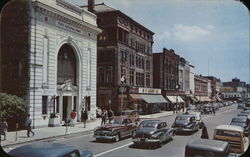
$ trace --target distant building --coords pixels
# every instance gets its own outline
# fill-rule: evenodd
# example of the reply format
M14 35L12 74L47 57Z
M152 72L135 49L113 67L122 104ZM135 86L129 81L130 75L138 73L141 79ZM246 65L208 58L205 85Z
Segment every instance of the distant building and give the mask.
M165 48L164 47L162 52L153 53L154 66L153 75L153 84L154 88L160 88L162 91L163 96L169 100L172 103L167 105L167 109L172 109L174 104L179 103L184 103L183 99L179 96L185 92L179 91L180 87L182 88L183 88L183 84L180 86L179 83L179 67L180 57L171 49L169 50ZM184 65L183 67L183 76L184 78ZM184 82L183 77L181 83L182 82Z
M95 117L96 113L96 74L97 65L96 61L97 51L97 35L102 31L97 27L96 20L96 16L90 12L77 6L71 4L64 0L55 0L51 1L37 0L11 0L4 8L1 13L1 75L1 92L17 95L26 99L29 106L29 112L33 121L33 127L37 127L48 126L51 113L56 113L59 117L59 123L68 120L73 109L77 112L77 118L79 121L81 108L84 108Z
M155 109L154 103L159 103L166 102L162 96L161 99L154 99L154 95L160 96L159 89L153 89L153 62L152 53L153 37L154 33L122 12L106 5L104 3L100 4L94 4L95 1L89 0L93 5L89 5L88 9L97 15L97 21L98 27L102 29L103 31L98 37L97 74L98 72L97 91L97 106L103 109L106 108L112 108L115 112L117 114L123 110L128 109L137 109L143 112L153 112Z
M213 76L202 76L210 80L211 82L211 91L212 89L211 98L212 98L217 101L221 101L221 99L219 95L220 95L220 89L222 86L222 84L221 80Z
M211 88L210 87L211 81L209 79L205 78L200 75L195 75L194 79L195 87L194 95L195 95L199 102L210 102L211 100L210 96L211 92Z
M235 79L231 79L233 80L228 82L223 82L223 86L220 91L223 98L223 99L232 100L238 100L248 98L250 98L249 87L248 89L249 85L245 84L247 83L243 81L239 81L241 80L237 78L233 78Z

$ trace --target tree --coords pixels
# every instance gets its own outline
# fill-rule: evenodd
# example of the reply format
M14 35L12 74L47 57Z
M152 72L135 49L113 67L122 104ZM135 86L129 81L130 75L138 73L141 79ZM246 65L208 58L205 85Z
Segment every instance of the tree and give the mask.
M19 128L23 128L24 127L24 123L26 116L27 110L28 112L28 107L27 102L23 99L14 95L12 95L4 93L0 93L0 111L1 120L6 119L9 125L9 130L14 130L16 127L16 123L20 124L19 125Z

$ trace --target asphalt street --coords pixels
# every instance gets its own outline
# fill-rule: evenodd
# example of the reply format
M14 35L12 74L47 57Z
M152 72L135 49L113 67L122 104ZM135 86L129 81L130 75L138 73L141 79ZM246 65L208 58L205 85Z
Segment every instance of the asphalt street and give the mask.
M107 157L153 157L151 156L158 157L166 156L171 157L183 157L185 150L185 146L188 141L196 138L200 138L201 134L201 129L195 133L190 135L186 134L174 136L172 141L170 141L159 148L145 148L136 146L131 142L131 138L127 138L122 140L118 142L96 142L93 136L93 131L87 134L74 136L66 138L60 138L50 142L64 143L64 144L76 146L80 150L89 150L93 152L94 156ZM229 124L231 120L235 115L241 111L235 106L233 108L230 106L222 108L217 112L215 116L213 115L202 115L202 119L208 129L209 136L210 140L213 136L213 131L216 126L222 124ZM176 116L175 114L171 116L163 117L157 119L165 120L170 128Z

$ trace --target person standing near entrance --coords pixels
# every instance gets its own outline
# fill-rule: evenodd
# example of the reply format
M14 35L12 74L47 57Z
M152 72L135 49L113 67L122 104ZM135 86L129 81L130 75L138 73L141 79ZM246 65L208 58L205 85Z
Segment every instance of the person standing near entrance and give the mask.
M107 111L104 109L102 113L102 118L101 125L105 125L106 124L107 116Z
M75 124L75 120L77 113L76 114L75 110L73 110L70 115L71 121L71 126L74 126Z
M81 115L81 119L84 124L84 128L86 128L86 122L88 118L88 114L87 111L82 109Z
M27 129L27 137L30 137L30 131L34 137L34 133L31 128L32 120L30 117L30 114L28 114L27 117L25 124L25 125Z
M6 136L8 125L8 124L5 119L1 122L0 128L1 126L0 131L0 136L3 135L4 136L4 140L6 140Z

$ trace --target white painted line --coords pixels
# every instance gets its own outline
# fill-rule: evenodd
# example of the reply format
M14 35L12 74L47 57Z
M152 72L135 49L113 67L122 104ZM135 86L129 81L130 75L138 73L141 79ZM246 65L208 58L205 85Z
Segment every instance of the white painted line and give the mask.
M96 157L97 157L108 153L122 148L130 145L134 143L131 142L127 144L122 146L111 149L104 152L100 153L96 155L93 156Z

